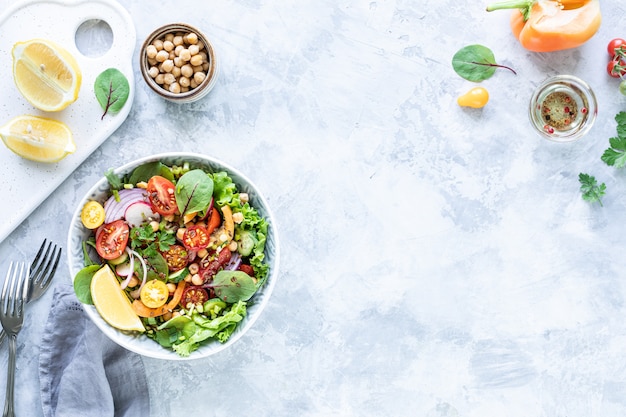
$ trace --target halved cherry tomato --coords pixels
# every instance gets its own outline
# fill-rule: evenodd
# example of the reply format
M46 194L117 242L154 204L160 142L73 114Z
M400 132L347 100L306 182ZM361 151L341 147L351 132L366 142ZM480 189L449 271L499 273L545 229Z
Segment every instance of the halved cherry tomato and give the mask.
M169 180L160 176L152 176L148 182L147 187L148 198L155 211L163 215L170 215L176 213L177 207L175 196L175 185Z
M177 271L182 269L187 266L189 259L189 253L183 246L174 244L175 245L171 245L167 251L162 252L162 255L166 261L167 264L170 271Z
M96 232L96 250L101 257L106 260L111 260L121 256L125 249L126 248L129 236L129 226L122 220L117 220L99 227Z
M210 235L205 227L201 225L193 225L188 227L187 227L183 235L182 240L183 243L186 248L191 251L198 251L207 247L209 243Z
M183 308L188 308L188 305L191 303L197 306L202 304L208 300L208 295L207 291L203 288L198 286L188 286L183 293L181 299L180 303Z

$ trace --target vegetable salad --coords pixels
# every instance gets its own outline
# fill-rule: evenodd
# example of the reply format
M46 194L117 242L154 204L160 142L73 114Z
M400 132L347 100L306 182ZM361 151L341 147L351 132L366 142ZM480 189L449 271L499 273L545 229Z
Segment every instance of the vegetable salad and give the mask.
M160 162L151 162L138 167L131 174L121 178L111 171L106 174L111 191L106 202L90 201L84 206L81 218L85 226L94 232L83 244L85 267L74 279L75 292L81 302L91 304L90 281L96 271L107 264L113 270L134 311L141 319L146 329L145 335L182 356L187 356L208 340L227 341L246 314L247 303L268 278L269 267L264 261L268 223L250 204L247 194L240 191L226 172L206 172L200 169L192 169L187 165L170 167Z

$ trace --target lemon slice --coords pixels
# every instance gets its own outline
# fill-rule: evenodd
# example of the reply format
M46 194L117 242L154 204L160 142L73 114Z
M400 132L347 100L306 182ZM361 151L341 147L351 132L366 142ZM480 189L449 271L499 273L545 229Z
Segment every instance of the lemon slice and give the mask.
M15 153L24 158L39 162L57 162L75 151L76 147L71 130L66 124L60 121L43 117L30 115L22 115L14 118L0 128L0 136L7 147Z
M13 75L16 86L20 92L32 105L41 110L52 112L62 110L72 103L77 100L82 79L82 75L76 59L64 48L51 41L43 39L33 39L28 41L16 43L12 49L13 63Z
M94 274L90 286L92 299L97 311L106 322L115 328L126 331L134 331L143 332L145 329L140 319L131 307L131 303L122 290L119 283L110 267L106 264Z

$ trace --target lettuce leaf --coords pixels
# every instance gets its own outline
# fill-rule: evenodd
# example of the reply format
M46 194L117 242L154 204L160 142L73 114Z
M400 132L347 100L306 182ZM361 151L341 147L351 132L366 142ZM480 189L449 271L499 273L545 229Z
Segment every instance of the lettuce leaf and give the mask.
M210 338L214 337L222 343L226 342L231 336L237 325L246 316L246 302L240 301L231 306L230 310L215 319L208 319L194 311L192 314L192 319L195 324L195 332L181 342L172 346L174 350L180 355L184 357L188 356L200 346L200 343Z

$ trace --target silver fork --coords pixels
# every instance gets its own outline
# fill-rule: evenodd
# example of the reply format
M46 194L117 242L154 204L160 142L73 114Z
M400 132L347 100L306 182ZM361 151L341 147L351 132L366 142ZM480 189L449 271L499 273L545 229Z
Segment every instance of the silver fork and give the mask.
M0 321L5 331L9 337L9 360L7 377L6 396L3 417L14 417L14 388L17 342L17 335L22 327L24 315L24 308L27 301L30 281L29 276L29 269L25 262L11 263L5 279L0 297Z
M44 239L35 257L30 266L30 289L27 302L33 301L39 298L47 289L51 283L60 259L62 248L57 248L57 245ZM4 330L0 330L0 345L2 345L6 335Z

